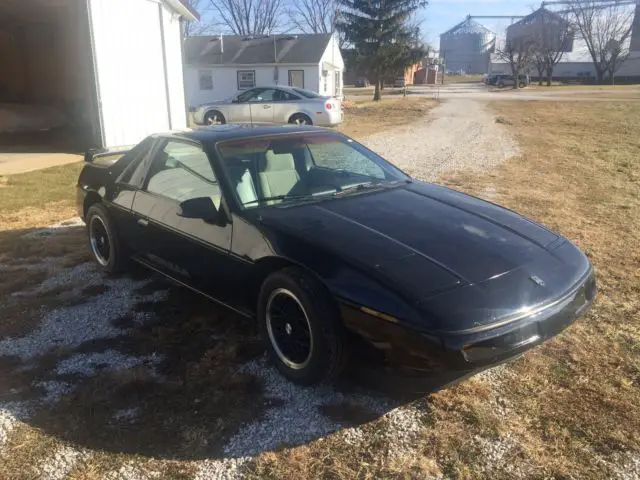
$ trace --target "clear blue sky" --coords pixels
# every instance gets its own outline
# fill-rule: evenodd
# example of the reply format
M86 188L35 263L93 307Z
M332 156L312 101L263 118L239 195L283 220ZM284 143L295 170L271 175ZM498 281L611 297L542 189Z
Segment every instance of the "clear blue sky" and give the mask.
M540 7L541 0L430 0L429 5L419 13L419 18L423 20L422 25L423 37L433 45L437 47L439 42L439 35L463 20L468 14L475 15L525 15ZM479 19L478 22L495 31L506 28L511 22L507 19Z

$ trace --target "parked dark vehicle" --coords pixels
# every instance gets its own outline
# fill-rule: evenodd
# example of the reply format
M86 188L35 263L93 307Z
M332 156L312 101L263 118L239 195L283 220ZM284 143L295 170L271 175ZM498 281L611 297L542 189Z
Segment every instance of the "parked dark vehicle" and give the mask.
M426 375L438 372L471 372L513 357L557 334L587 310L596 293L594 272L586 256L566 239L503 207L436 185L417 181L350 138L333 131L311 127L252 127L228 125L149 137L128 152L88 153L78 183L78 210L86 222L92 253L105 272L120 271L130 258L246 316L256 317L269 355L281 373L294 382L309 384L332 378L339 373L352 351L363 349L372 359L398 362Z
M506 74L504 75L497 75L496 80L495 78L494 84L501 88L509 86L514 86L514 76ZM528 75L523 74L518 76L519 82L519 87L523 88L530 85L530 79Z

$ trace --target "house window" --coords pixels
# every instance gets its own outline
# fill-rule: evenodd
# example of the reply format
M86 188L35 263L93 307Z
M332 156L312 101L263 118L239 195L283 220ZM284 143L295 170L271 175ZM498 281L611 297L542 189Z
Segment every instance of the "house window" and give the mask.
M199 70L198 75L199 73L199 84L200 90L207 91L213 90L213 74L211 70Z
M340 71L335 71L334 74L335 75L334 84L335 89L334 91L334 95L337 96L341 95L341 78L342 76Z
M255 70L238 70L237 73L237 84L238 90L243 90L255 87Z
M304 70L288 70L288 85L295 88L304 88Z

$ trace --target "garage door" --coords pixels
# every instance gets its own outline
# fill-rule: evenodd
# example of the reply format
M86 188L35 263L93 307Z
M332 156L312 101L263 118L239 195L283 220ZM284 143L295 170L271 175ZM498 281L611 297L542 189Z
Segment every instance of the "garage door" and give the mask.
M89 0L94 49L94 57L104 145L109 146L135 144L150 133L169 130L171 124L165 72L162 23L164 15L160 13L159 4L146 0Z

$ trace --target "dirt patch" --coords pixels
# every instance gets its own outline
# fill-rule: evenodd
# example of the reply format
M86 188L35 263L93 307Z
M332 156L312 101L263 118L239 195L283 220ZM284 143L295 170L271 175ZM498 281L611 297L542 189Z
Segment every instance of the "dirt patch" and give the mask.
M429 111L437 106L439 102L424 98L395 98L391 99L384 99L379 102L364 101L354 102L347 101L344 110L344 121L337 129L342 132L357 139L370 135L382 133L402 125L406 125L423 120Z

